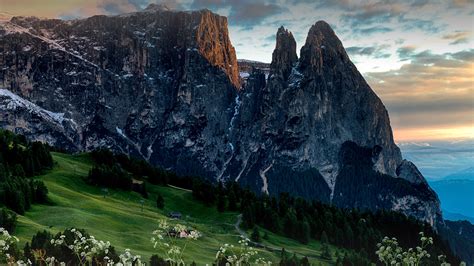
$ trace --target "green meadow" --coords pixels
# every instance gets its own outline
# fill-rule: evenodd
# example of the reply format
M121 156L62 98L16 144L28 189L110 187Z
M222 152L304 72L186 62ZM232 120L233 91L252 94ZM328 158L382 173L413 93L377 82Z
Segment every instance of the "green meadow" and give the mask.
M87 155L70 155L59 153L53 153L55 164L54 168L43 175L35 177L44 181L49 191L48 197L51 202L47 205L35 205L22 216L18 216L18 225L14 233L20 240L20 244L24 245L36 232L45 230L55 233L62 231L68 228L79 228L84 229L90 234L101 240L110 241L119 254L128 248L135 254L141 255L144 261L148 261L149 257L155 253L165 258L165 250L161 248L154 248L151 242L152 232L157 228L158 220L167 219L167 214L171 211L180 211L184 217L179 222L200 231L203 236L199 239L188 243L185 252L185 261L189 263L194 261L199 265L211 264L215 259L215 255L220 246L226 243L238 246L239 234L235 227L237 220L238 213L229 212L219 213L215 207L208 207L193 199L191 192L179 188L156 186L147 183L149 198L145 200L139 193L108 189L107 196L101 188L88 185L84 180L93 164ZM258 249L258 256L271 260L274 264L279 262L280 254L279 250L284 247L289 254L297 253L298 257L307 256L312 264L331 265L332 262L320 258L320 242L312 241L307 245L303 245L294 240L283 237L261 229L261 234L268 233L268 238L262 243L271 249ZM165 201L165 207L162 211L156 207L156 194L161 193ZM335 249L331 247L333 254Z

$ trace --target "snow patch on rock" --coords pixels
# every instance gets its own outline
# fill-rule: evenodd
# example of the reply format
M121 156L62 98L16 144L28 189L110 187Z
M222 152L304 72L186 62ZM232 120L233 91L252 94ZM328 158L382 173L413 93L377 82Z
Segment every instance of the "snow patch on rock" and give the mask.
M61 125L65 119L64 117L64 113L57 113L46 110L35 104L15 94L8 90L4 89L0 89L0 98L6 98L6 101L3 101L3 105L0 101L0 109L7 110L11 110L13 111L19 108L27 109L31 113L40 116L46 120L57 124Z

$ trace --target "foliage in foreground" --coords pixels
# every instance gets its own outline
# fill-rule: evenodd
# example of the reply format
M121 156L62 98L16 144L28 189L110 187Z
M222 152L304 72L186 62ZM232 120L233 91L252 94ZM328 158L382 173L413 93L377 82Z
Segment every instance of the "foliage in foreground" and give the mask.
M140 256L134 255L128 248L121 254L117 254L114 247L107 241L98 240L84 231L73 228L53 236L47 232L39 232L32 239L31 244L27 243L22 254L17 247L18 238L10 235L4 228L0 228L0 264L5 263L9 265L46 265L50 266L59 265L115 265L136 266L145 265ZM201 237L201 233L184 225L165 220L159 222L158 229L153 232L151 240L154 247L162 247L166 250L164 254L165 260L155 255L151 259L151 264L172 266L189 265L183 259L188 241L195 241ZM248 265L252 264L263 265L268 265L272 263L261 258L256 258L258 251L248 245L250 240L243 238L239 241L240 247L235 247L231 245L225 244L217 251L214 263L218 265Z
M384 237L381 243L377 244L378 249L375 253L378 255L379 261L386 265L406 266L410 266L427 265L426 259L430 258L431 256L427 249L431 245L433 245L433 237L426 237L424 233L420 231L420 245L414 248L410 248L406 250L399 246L397 239L395 238ZM441 266L446 266L451 265L446 262L446 255L439 255L437 258ZM463 261L459 264L464 266L466 265Z
M39 233L32 240L31 246L27 244L22 255L17 248L18 238L11 236L7 230L0 228L0 263L5 263L9 265L31 265L35 264L52 266L59 265L98 265L137 266L146 265L142 261L140 256L134 254L128 249L118 256L110 242L98 240L81 230L73 229L66 230L63 234L59 234L52 238L48 232ZM165 247L165 260L155 255L151 259L149 264L173 266L195 265L195 263L185 262L183 258L188 241L195 241L201 237L201 233L178 223L172 223L166 220L161 220L158 227L152 234L151 241L154 247ZM426 265L426 259L431 256L427 249L433 242L433 238L424 236L424 232L420 232L420 246L406 250L400 247L396 238L383 238L382 242L377 244L378 248L376 252L380 262L385 265L410 266ZM216 254L213 265L224 266L263 265L271 265L272 262L259 257L257 250L249 246L250 240L242 237L237 247L227 244L220 247ZM280 265L310 265L307 257L298 260L295 254L291 259L283 248L281 255ZM449 266L444 255L438 256L439 266ZM354 261L346 261L347 257L343 261L337 260L336 265L353 265ZM466 266L465 262L459 265ZM53 254L58 254L56 258Z

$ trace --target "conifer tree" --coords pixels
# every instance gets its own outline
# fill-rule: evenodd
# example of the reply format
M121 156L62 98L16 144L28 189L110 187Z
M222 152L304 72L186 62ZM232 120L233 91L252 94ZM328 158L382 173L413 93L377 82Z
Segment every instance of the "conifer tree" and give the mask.
M162 209L164 208L164 199L161 194L158 194L156 204L157 204L157 208Z
M259 230L257 226L254 226L251 236L251 240L255 242L260 242L260 234Z
M226 201L225 203L225 198L223 194L224 193L220 193L218 194L217 203L217 209L219 212L223 212L225 211Z

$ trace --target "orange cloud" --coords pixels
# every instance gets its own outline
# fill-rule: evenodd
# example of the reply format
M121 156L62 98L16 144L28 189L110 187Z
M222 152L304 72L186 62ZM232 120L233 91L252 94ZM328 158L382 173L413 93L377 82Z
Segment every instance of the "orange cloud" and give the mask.
M408 58L412 61L404 65L398 70L376 73L367 73L367 79L389 110L396 141L472 138L474 134L474 49L457 53L451 53L439 55L425 51L417 54L411 54Z
M457 44L464 43L468 42L471 32L467 31L458 31L456 32L442 36L443 39L451 40L452 42L449 44Z
M440 128L419 128L399 129L394 132L394 137L397 142L414 141L440 140L473 139L474 137L474 126L469 126L460 127Z

